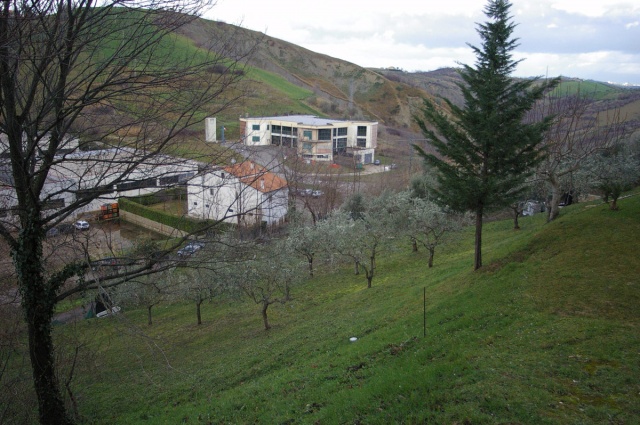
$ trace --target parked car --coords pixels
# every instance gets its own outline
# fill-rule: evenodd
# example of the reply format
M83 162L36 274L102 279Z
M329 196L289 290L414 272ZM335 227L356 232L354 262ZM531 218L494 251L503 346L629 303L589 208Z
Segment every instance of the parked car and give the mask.
M187 257L192 255L196 253L206 245L202 242L198 242L194 241L195 242L189 242L186 246L181 249L177 251L177 254L182 257Z
M545 212L545 206L544 202L540 202L535 200L528 200L524 202L522 209L522 216L532 216L537 213Z
M376 159L373 164L377 166L379 166L381 164L380 160Z
M74 225L75 229L80 230L85 230L89 229L90 226L88 222L84 220L79 220L74 223Z
M316 198L320 197L324 195L323 191L319 190L313 190L311 194L311 196Z

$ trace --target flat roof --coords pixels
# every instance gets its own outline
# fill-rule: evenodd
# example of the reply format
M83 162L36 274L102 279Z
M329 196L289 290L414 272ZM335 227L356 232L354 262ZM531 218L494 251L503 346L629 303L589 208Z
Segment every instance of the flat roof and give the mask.
M279 121L293 123L301 125L319 126L323 126L340 124L359 123L357 122L375 124L375 121L353 120L343 120L327 118L323 118L311 115L289 115L286 116L251 117L241 119L251 120Z

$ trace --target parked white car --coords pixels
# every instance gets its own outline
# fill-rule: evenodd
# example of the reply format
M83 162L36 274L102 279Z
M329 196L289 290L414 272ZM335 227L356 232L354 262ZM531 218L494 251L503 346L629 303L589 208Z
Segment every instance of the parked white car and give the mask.
M200 242L192 241L194 242L189 242L185 247L179 250L178 250L177 254L182 257L186 257L190 256L194 254L204 247L205 245L204 243Z
M75 229L80 230L85 230L89 229L90 226L88 222L84 220L79 220L74 223L74 225Z

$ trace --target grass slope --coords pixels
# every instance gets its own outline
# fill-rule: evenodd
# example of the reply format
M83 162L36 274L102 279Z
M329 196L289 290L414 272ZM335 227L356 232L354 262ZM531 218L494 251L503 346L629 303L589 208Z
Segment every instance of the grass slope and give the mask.
M153 326L147 328L145 311L137 310L109 320L88 320L58 328L58 337L86 343L94 351L90 368L85 361L74 382L81 413L92 424L323 423L455 423L570 424L637 423L640 413L640 312L640 257L636 252L640 231L640 195L621 200L621 212L611 212L602 204L580 204L565 208L557 222L545 224L543 215L521 219L522 231L513 231L511 221L488 223L485 228L485 269L472 273L472 229L468 229L459 240L450 242L437 253L434 269L426 269L426 253L412 254L407 243L387 252L378 260L378 274L369 290L363 276L353 276L351 265L342 265L332 272L326 265L315 278L293 289L294 303L271 307L271 331L262 331L258 307L241 301L220 298L204 306L204 325L196 326L194 305L178 304L157 307ZM426 336L423 336L423 292L426 292Z

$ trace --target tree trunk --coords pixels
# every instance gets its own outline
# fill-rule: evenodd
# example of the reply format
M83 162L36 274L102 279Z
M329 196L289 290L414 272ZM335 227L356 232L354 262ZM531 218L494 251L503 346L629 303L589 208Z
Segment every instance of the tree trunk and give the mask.
M65 424L73 424L72 420L68 418L56 375L53 353L53 346L51 334L51 317L47 318L47 314L36 314L28 324L30 358L33 371L33 376L39 407L40 424L44 425Z
M148 325L151 326L152 324L152 305L150 305L147 307L148 313Z
M50 283L45 280L42 270L42 238L37 235L40 229L32 230L38 226L32 222L25 226L21 235L17 250L12 251L21 290L23 310L28 327L29 352L34 385L38 401L40 424L74 424L67 413L57 377L55 371L54 349L51 324L55 305L55 288L50 288Z
M359 275L360 271L360 262L357 260L355 260L354 263L354 273L355 275Z
M616 211L619 209L617 204L618 196L613 196L610 204L609 205L609 209L612 211Z
M556 219L559 215L559 205L561 197L561 190L559 182L554 178L550 178L549 181L552 191L552 196L548 210L547 222L550 222Z
M367 280L367 288L371 288L372 286L372 281L374 276L375 270L375 256L371 256L370 259L369 269L363 268L365 269L365 273Z
M411 238L412 244L412 252L414 252L414 253L418 252L418 246L417 241L415 237L413 237Z
M429 248L428 269L433 267L433 263L435 251L435 248Z
M475 225L475 243L474 266L474 270L477 270L482 267L482 237L483 215L483 205L479 205L476 210Z
M268 321L267 310L269 306L269 303L265 302L263 302L261 312L265 329L265 330L269 330L271 327Z
M201 298L199 298L196 303L197 315L197 325L201 325L202 324L201 315L201 305L203 301Z
M313 257L314 256L311 255L307 256L308 260L309 273L310 277L312 277L314 276L313 271Z

